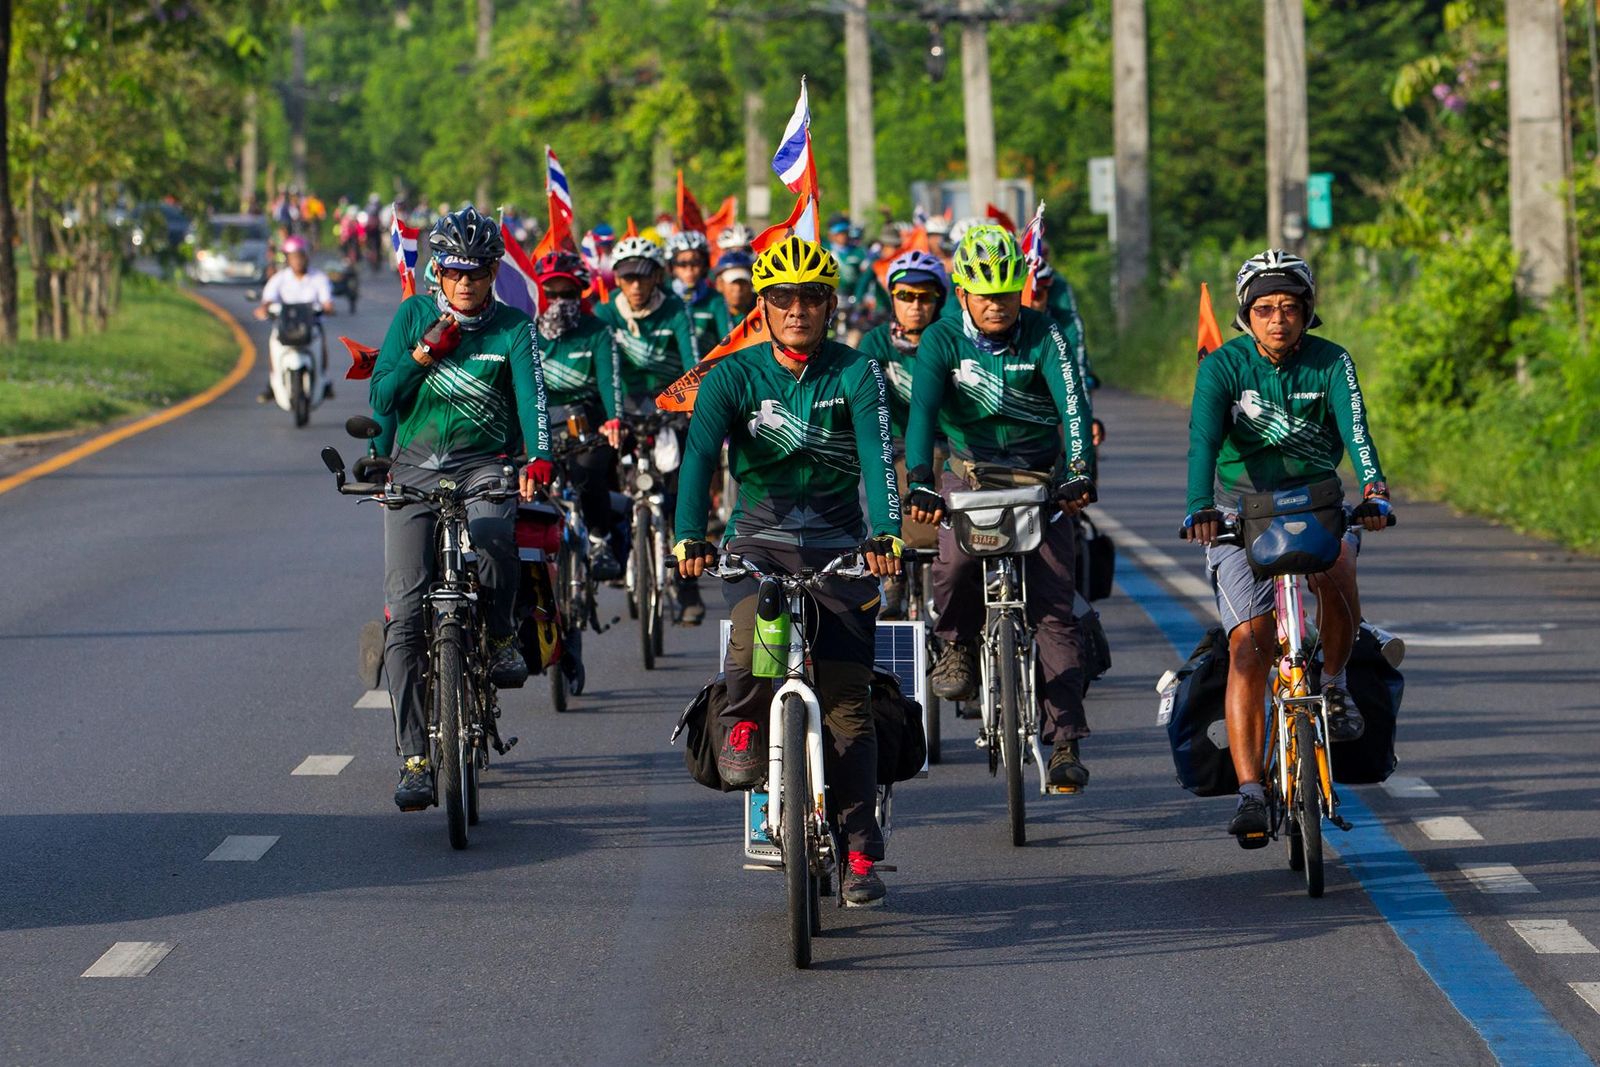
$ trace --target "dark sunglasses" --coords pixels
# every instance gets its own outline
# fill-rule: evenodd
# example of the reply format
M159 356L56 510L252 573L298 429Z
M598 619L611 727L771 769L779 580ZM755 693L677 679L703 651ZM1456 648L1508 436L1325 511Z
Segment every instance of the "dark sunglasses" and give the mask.
M672 260L671 265L675 268L684 268L702 265L699 256L689 256L691 257L679 258Z
M487 265L470 271L453 268L444 268L439 271L441 278L454 281L466 280L475 281L481 281L489 278L493 269Z
M939 302L939 296L935 294L906 289L900 289L893 292L892 296L897 302L920 305L933 305Z
M766 302L780 310L790 310L798 300L808 309L824 307L835 292L831 287L818 283L804 283L768 287L759 293Z

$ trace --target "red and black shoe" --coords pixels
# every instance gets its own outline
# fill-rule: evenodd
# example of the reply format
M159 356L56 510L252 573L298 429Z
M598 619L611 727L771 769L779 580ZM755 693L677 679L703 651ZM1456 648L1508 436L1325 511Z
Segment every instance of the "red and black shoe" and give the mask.
M717 757L718 774L727 786L738 789L747 789L759 785L763 779L766 754L756 743L757 725L754 721L744 721L736 724L729 732Z
M846 906L854 908L879 906L883 903L886 895L886 886L874 869L874 861L861 852L849 852L847 869L842 882L842 893Z

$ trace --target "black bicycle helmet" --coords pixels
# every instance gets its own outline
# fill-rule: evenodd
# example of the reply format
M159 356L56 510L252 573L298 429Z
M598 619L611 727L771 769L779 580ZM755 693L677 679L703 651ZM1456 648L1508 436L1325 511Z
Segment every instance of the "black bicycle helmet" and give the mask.
M441 267L471 269L496 262L505 255L505 246L499 225L469 205L457 211L445 215L436 222L429 236L429 246Z

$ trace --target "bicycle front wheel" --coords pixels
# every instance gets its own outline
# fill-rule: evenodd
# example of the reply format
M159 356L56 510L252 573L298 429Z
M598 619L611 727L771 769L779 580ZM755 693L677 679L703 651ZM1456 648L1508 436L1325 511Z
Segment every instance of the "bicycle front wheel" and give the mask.
M812 881L806 828L811 804L806 763L807 710L799 696L792 693L784 698L782 713L781 845L786 885L791 963L802 970L811 966L812 907Z
M1296 747L1296 793L1295 808L1299 823L1307 893L1312 898L1322 897L1324 889L1324 874L1320 796L1320 783L1314 738L1315 732L1308 716L1296 715L1294 724Z
M656 588L657 564L654 552L654 534L648 509L638 508L634 513L633 552L635 582L634 597L639 624L640 644L643 665L646 670L654 669L656 654L654 628L658 625L659 611L659 592Z
M1017 648L1016 620L1008 614L999 620L996 636L996 666L1000 675L1000 711L1001 753L1005 768L1008 817L1012 844L1017 847L1026 844L1025 803L1023 788L1022 753L1020 718L1020 660Z
M450 844L456 849L466 849L468 842L467 782L463 767L470 756L463 730L466 691L464 661L464 635L459 623L449 622L442 626L436 636L435 658L437 673L434 681L436 704L438 711L438 760L439 790L444 796Z

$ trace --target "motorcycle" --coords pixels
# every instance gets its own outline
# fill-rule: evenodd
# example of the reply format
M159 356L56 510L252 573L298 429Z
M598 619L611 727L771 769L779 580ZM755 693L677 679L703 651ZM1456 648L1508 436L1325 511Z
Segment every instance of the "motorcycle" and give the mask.
M322 371L326 361L326 338L321 325L319 308L313 303L274 304L267 307L274 320L269 346L272 393L278 407L293 414L296 427L306 426L311 413L324 399L327 384Z

